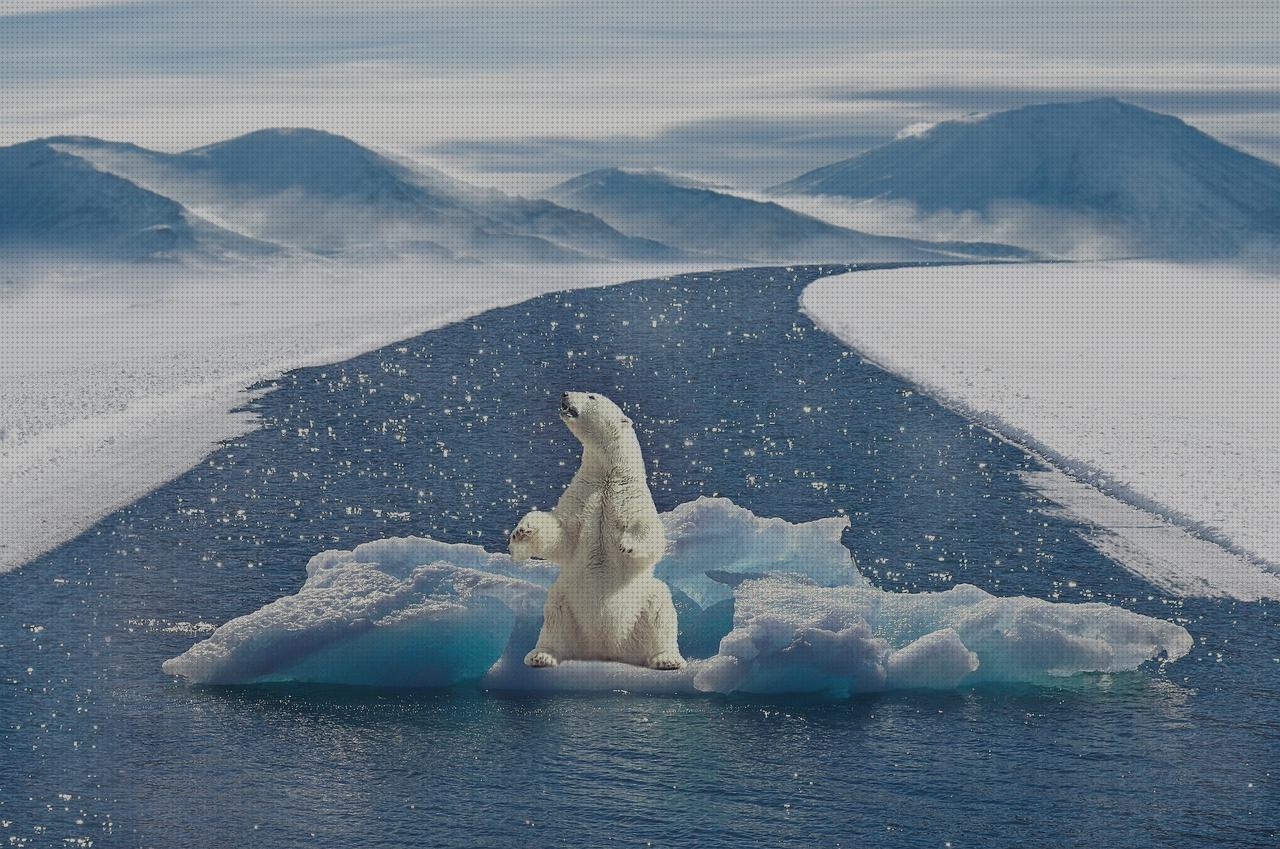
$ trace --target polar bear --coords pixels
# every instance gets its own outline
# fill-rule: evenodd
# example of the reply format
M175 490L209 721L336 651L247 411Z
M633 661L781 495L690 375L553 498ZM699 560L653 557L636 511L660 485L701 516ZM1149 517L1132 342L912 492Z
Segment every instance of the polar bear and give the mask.
M583 446L581 466L551 512L532 511L523 518L509 538L509 551L519 562L536 556L558 564L561 570L546 599L543 625L535 648L524 659L530 667L549 667L570 659L616 661L663 670L679 669L687 665L677 646L677 617L668 586L654 576L654 567L666 551L665 533L648 487L643 456L630 419L610 399L595 393L567 392L562 395L559 416Z

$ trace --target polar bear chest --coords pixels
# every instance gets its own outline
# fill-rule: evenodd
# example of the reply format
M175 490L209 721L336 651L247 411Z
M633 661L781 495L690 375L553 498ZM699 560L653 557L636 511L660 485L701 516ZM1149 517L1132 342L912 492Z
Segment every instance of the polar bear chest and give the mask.
M588 490L578 493L572 512L578 519L577 538L573 559L574 565L587 569L606 569L616 566L618 562L617 552L623 531L629 521L634 521L637 510L645 510L643 499L637 497L629 479L612 476L607 476Z

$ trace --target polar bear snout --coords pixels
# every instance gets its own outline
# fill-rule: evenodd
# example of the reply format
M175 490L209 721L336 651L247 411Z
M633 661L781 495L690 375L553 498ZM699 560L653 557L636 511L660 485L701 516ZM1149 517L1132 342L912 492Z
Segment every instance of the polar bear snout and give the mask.
M616 439L620 430L631 426L631 421L615 403L603 395L595 393L566 391L562 393L559 414L565 425L584 443L601 443Z

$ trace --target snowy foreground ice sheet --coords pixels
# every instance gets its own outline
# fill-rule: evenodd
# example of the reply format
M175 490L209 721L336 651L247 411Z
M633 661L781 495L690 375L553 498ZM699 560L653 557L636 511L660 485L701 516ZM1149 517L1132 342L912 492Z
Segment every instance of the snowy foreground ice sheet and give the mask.
M939 593L890 593L875 589L858 571L840 539L846 520L827 519L799 524L759 517L725 499L702 498L662 515L672 546L657 572L671 585L680 615L682 648L696 658L684 672L661 672L608 663L569 662L553 669L528 670L520 660L535 642L545 595L556 567L536 561L520 563L474 546L417 538L387 539L313 557L301 591L230 622L163 667L165 671L206 685L298 682L424 688L469 682L495 689L616 690L656 693L715 692L848 694L910 688L948 688L984 682L1053 684L1078 673L1131 671L1150 659L1180 659L1193 645L1183 627L1103 604L1058 604L1024 597L998 598L967 584Z
M1177 594L1280 598L1280 385L1280 347L1275 340L1280 307L1280 276L1243 267L1134 262L1110 262L885 270L826 278L807 287L801 308L820 326L869 358L1011 438L1042 453L1074 477L1143 511L1127 510L1068 481L1030 480L1079 521L1098 527L1091 540L1163 590ZM1212 552L1205 539L1223 547Z
M415 263L358 266L300 261L244 271L186 269L178 266L8 269L0 291L0 573L18 567L201 461L215 445L253 429L252 415L234 412L253 396L245 387L298 367L334 362L475 314L552 291L602 285L672 270L620 265L604 267L456 268Z

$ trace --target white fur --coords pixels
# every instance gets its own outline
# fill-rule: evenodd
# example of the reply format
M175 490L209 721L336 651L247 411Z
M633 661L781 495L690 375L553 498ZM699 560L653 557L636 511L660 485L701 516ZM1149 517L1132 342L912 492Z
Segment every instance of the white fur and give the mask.
M677 646L677 617L668 587L654 576L654 567L666 551L665 533L648 488L643 458L631 422L616 404L601 395L576 392L562 395L561 418L584 446L581 466L553 511L527 513L510 537L510 553L517 561L539 556L561 566L545 605L543 626L536 646L525 658L526 665L542 667L572 659L616 661L658 669L681 669L686 663Z

